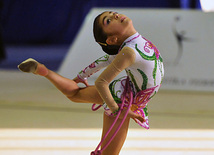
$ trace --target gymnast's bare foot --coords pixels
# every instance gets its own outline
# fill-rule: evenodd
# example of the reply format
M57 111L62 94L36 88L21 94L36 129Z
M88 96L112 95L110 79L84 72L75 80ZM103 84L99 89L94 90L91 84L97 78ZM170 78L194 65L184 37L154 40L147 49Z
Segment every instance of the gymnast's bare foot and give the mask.
M29 58L18 65L19 70L24 71L22 72L32 73L43 76L46 76L48 73L48 69L42 64L31 58Z

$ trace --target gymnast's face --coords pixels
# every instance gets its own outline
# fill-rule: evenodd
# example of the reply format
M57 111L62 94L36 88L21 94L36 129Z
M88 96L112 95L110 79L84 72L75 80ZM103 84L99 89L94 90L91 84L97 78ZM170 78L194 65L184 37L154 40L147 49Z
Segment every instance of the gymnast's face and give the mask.
M129 31L133 29L133 27L132 20L126 16L122 14L118 14L117 12L108 11L106 12L105 12L100 16L99 23L102 27L103 31L109 36L114 36L112 35L121 36L126 35Z

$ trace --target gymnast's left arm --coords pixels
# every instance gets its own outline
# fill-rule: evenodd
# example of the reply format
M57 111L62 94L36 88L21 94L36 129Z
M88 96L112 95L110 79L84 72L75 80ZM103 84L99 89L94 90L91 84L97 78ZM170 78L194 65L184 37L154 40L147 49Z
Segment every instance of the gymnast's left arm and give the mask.
M87 87L88 85L87 79L92 75L97 72L101 69L107 66L111 63L115 56L111 55L105 55L96 60L84 69L79 72L77 76L73 79L76 83L80 83L80 82L85 84Z
M112 112L116 111L119 108L117 104L114 100L109 89L109 85L112 80L122 71L131 65L135 62L135 57L136 57L135 53L132 49L128 47L124 47L117 55L110 65L102 72L95 82L95 85L99 93L103 100L108 106Z

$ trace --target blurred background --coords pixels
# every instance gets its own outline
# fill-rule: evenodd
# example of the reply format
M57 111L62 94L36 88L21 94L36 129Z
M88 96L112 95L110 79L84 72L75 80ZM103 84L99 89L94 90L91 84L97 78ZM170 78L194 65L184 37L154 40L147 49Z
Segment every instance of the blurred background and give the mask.
M86 103L80 104L72 103L66 98L51 84L44 78L30 74L23 73L17 70L17 65L24 60L31 57L43 63L49 68L57 72L65 73L75 76L72 70L72 66L68 67L65 63L82 56L80 54L70 59L72 50L76 51L78 42L90 43L89 41L81 40L86 32L87 23L93 13L92 9L112 8L123 9L150 10L157 11L157 15L166 10L174 10L182 13L178 16L173 17L173 22L186 28L184 24L191 16L186 19L185 14L191 11L198 15L200 21L194 16L194 23L204 23L203 17L206 12L209 20L204 26L210 29L204 29L196 36L202 36L202 39L207 36L212 39L207 42L206 53L212 53L213 49L214 34L213 27L214 19L213 6L214 0L118 0L116 1L110 0L5 0L0 0L0 154L7 155L43 154L46 155L54 154L58 155L73 154L85 155L95 148L100 139L102 127L102 109L95 112L91 112L91 105ZM132 121L130 124L130 130L121 155L137 154L135 155L149 154L153 155L166 154L171 155L176 154L188 154L209 155L214 154L214 79L212 69L213 63L211 55L195 61L195 66L204 62L207 68L200 68L195 72L194 68L185 71L185 66L181 62L186 61L185 57L181 58L180 65L165 61L166 70L182 68L184 71L179 72L182 79L174 79L167 75L162 88L149 105L149 112L150 130L143 129ZM183 80L182 76L188 74L196 74L196 79L191 81L191 85L187 85L188 81ZM207 77L205 80L197 81L201 73L197 71L208 73L202 77ZM151 38L157 45L162 36L157 36L157 38ZM156 24L156 31L162 32L161 24ZM173 85L173 89L166 89L164 85L168 86ZM183 30L178 28L180 34L184 35ZM197 85L197 91L194 87L190 88L193 84ZM91 55L85 53L86 57L91 58ZM172 57L178 59L175 53ZM147 19L147 23L154 22ZM174 40L177 51L177 45L176 40ZM182 89L185 82L186 88ZM176 37L171 33L173 39ZM90 40L94 41L91 36ZM180 16L184 19L180 20ZM167 59L163 52L163 56ZM188 20L189 23L193 22Z
M1 56L1 61L0 68L11 69L16 69L16 65L24 58L32 56L41 60L52 69L57 70L68 49L73 42L86 16L92 8L97 7L138 8L142 8L146 9L150 8L163 9L194 9L201 10L200 0L134 0L130 1L126 0L119 0L115 1L111 0L79 0L77 1L71 0L0 0L0 14Z

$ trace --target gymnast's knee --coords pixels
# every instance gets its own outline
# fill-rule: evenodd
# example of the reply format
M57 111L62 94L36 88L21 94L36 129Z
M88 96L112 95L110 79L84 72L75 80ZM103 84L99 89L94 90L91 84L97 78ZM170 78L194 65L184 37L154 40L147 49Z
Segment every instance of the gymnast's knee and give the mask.
M73 96L67 96L68 99L73 102L77 103L81 102L79 101L81 100Z
M77 96L78 92L77 92L73 94L67 94L66 97L71 101L77 103L82 103L82 101L78 95Z

